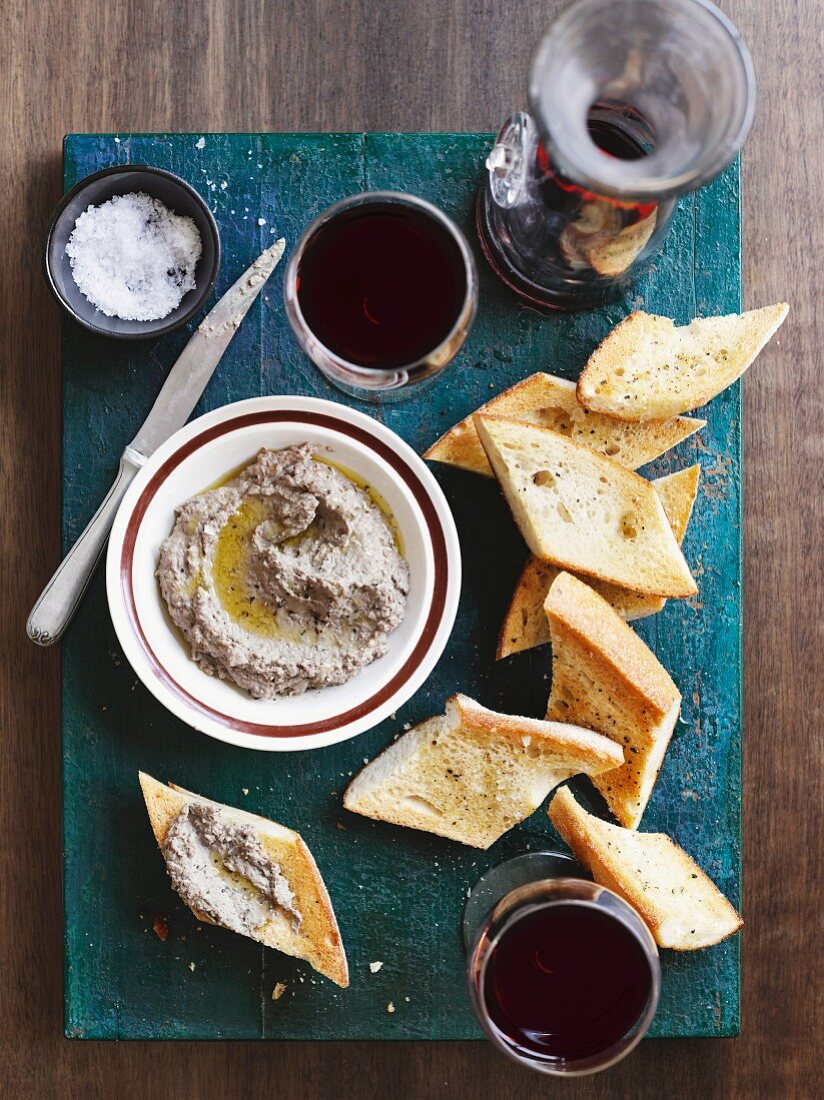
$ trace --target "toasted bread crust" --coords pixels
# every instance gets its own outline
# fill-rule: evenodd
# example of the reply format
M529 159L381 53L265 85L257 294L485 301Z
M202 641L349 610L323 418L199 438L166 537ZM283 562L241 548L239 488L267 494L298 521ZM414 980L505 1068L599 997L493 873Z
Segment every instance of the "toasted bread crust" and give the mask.
M610 455L627 469L636 469L667 451L705 426L706 421L683 417L649 426L633 426L589 412L578 403L575 383L544 372L539 372L520 381L483 405L440 437L424 454L424 458L454 466L492 478L493 472L474 425L474 416L478 414L504 416L551 428L584 443L591 449Z
M591 872L596 882L612 890L631 904L640 914L650 929L658 945L675 950L693 950L716 944L736 933L743 925L743 921L734 908L690 856L665 834L632 834L638 843L654 845L668 853L667 858L682 875L688 875L694 886L694 903L712 910L715 927L715 933L698 941L668 936L668 913L662 912L662 904L645 885L643 874L636 861L620 851L622 834L629 832L595 818L579 805L568 788L563 786L553 797L548 808L548 817L558 832L571 849L579 863Z
M624 757L620 747L601 735L571 725L502 714L488 710L467 697L456 694L446 703L447 716L427 719L395 740L356 775L344 795L344 806L352 812L392 824L425 831L485 850L509 829L535 811L558 783L580 772L591 775L614 770Z
M525 563L517 582L499 633L496 651L496 661L509 656L549 642L550 638L549 624L543 606L550 587L562 570L557 566L541 561L531 553Z
M652 596L692 596L698 590L669 524L661 500L648 481L610 459L554 431L507 418L475 416L476 427L517 525L534 556L570 571ZM605 501L610 514L609 522L599 515L603 538L600 543L582 538L588 507L593 508L597 492L602 512ZM617 516L622 511L638 526L623 543ZM582 514L576 524L563 501L564 495ZM523 463L513 464L514 439L524 454ZM551 509L551 498L568 513L565 521ZM547 464L528 480L529 468ZM540 474L549 474L549 486L536 480ZM650 565L650 555L654 555L655 566ZM568 534L561 538L562 527Z
M619 766L623 761L623 752L605 737L586 728L564 722L550 721L503 714L487 709L465 695L455 694L446 702L447 720L451 720L455 726L482 736L503 735L519 745L526 736L534 742L555 749L566 762L593 775Z
M668 520L679 545L683 542L697 496L701 470L700 464L696 463L691 466L669 475L654 479L651 483L661 500Z
M668 673L641 639L589 585L567 573L562 573L554 582L547 597L545 608L554 638L557 631L560 645L566 637L573 637L585 644L596 666L601 666L605 674L619 679L626 693L634 697L654 721L662 719L681 695Z
M681 696L668 673L642 641L604 600L583 582L563 572L553 584L545 604L550 624L552 647L552 685L546 713L549 719L572 721L591 727L615 740L624 749L625 761L620 767L591 779L623 826L637 828L660 770L680 709Z
M531 555L527 560L517 582L499 634L495 660L550 642L550 631L543 605L551 585L562 570L558 567L542 561ZM701 465L696 465L655 480L651 483L660 497L679 546L683 540L697 493ZM667 603L663 597L643 595L608 583L591 579L587 582L628 622L657 613Z
M785 302L740 314L697 319L685 326L678 326L669 318L636 311L620 322L592 353L578 381L577 396L580 403L591 411L626 422L645 423L664 420L700 407L730 385L745 372L784 320L789 309Z
M336 919L325 885L310 851L299 834L282 826L276 826L282 835L274 836L263 831L256 835L267 855L280 866L294 893L302 916L301 932L289 937L289 942L272 942L272 937L265 934L256 938L274 948L305 959L317 970L343 988L348 987L348 966ZM162 848L171 823L187 803L201 798L172 784L166 786L141 771L139 778L149 818L157 844ZM243 820L258 821L264 826L274 825L266 819L227 807L221 807L230 814L239 814ZM200 911L192 910L198 920L214 923Z

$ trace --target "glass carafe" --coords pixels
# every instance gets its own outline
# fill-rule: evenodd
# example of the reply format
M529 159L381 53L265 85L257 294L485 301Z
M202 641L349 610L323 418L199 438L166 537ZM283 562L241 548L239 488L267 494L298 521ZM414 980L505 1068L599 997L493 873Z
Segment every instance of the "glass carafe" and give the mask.
M477 214L479 237L490 265L511 288L537 308L589 309L623 294L662 245L679 196L709 181L734 158L751 127L756 83L748 50L731 22L709 0L577 0L556 19L534 56L529 85L530 113L519 112L505 122L487 160L488 175L479 192Z

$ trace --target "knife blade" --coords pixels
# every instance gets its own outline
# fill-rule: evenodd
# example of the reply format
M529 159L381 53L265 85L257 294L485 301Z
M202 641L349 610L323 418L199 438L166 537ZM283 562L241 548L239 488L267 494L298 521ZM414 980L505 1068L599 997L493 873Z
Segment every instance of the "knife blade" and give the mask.
M185 424L243 319L281 258L285 248L285 240L279 239L275 244L261 254L222 297L200 324L173 366L152 408L129 448L146 458L172 434Z
M49 646L59 640L74 615L103 552L118 508L130 484L149 456L176 431L185 424L245 316L283 255L286 241L280 239L262 253L222 297L199 325L173 366L141 428L121 456L117 478L94 516L63 560L34 605L26 625L28 637L40 646Z

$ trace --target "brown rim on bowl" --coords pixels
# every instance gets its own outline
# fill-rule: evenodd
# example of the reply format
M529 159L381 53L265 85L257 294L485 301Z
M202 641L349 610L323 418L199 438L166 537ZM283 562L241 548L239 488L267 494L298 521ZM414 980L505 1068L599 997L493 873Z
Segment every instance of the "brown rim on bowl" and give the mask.
M125 612L133 633L157 679L190 708L234 731L266 737L294 737L332 731L373 711L395 693L413 674L424 659L438 630L445 610L449 571L445 535L435 508L426 490L411 467L387 445L362 429L330 415L294 410L244 414L216 425L184 443L159 468L139 497L129 518L124 537L119 569ZM333 430L350 437L374 451L398 473L413 495L422 512L430 536L434 563L434 586L427 618L412 653L391 680L366 700L342 714L303 725L278 726L244 721L216 710L193 696L172 677L154 653L143 630L137 610L132 577L135 546L141 523L151 501L170 473L201 446L229 432L252 425L286 421L309 424Z

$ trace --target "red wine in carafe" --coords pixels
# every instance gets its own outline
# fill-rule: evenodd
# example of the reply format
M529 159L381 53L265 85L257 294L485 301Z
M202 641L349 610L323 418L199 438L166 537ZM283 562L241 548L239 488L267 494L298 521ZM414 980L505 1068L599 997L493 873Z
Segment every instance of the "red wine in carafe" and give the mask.
M389 370L411 365L438 347L448 336L459 317L467 291L465 266L459 247L449 232L431 215L396 204L376 201L351 209L322 225L307 244L298 272L297 299L306 324L325 347L344 360L366 368Z
M580 1059L600 1053L625 1036L642 1015L651 990L652 974L642 946L630 930L617 918L595 908L571 902L529 910L504 930L486 965L481 993L490 1019L508 1042L523 1051L550 1061Z
M563 265L596 278L607 273L593 268L587 256L588 249L580 250L578 237L591 237L602 244L617 238L629 228L653 214L657 208L657 202L637 202L613 199L595 194L565 176L552 162L544 145L539 144L537 152L538 193L546 211L546 250L551 253L553 243ZM640 160L654 148L654 134L641 115L626 105L598 102L590 110L587 126L590 138L598 148L612 158L628 161Z

